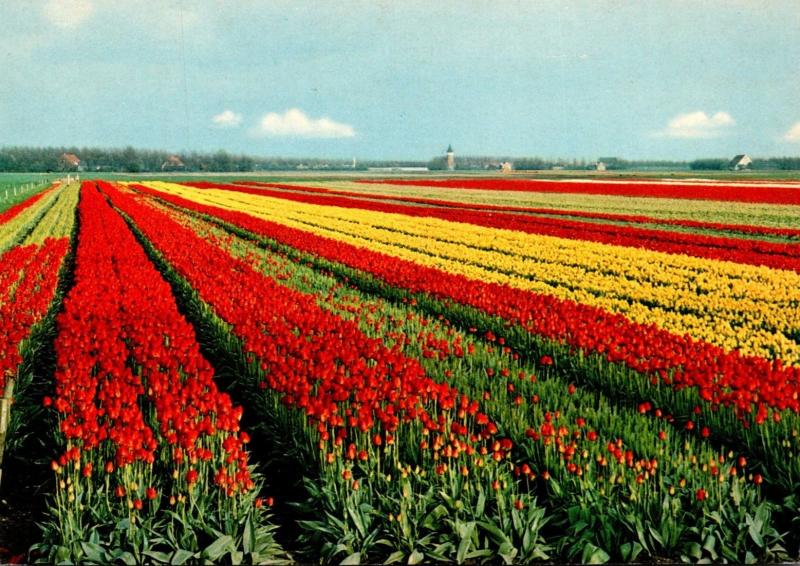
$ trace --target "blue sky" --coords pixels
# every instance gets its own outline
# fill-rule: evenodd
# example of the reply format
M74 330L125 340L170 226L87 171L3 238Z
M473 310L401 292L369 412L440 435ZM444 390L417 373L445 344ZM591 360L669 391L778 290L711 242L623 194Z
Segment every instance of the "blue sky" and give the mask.
M443 152L449 142L461 154L595 158L599 156L678 159L748 153L755 155L800 155L800 10L795 0L663 1L500 1L342 0L336 2L264 1L4 0L0 5L0 145L50 145L133 146L177 151L222 149L259 155L426 159Z

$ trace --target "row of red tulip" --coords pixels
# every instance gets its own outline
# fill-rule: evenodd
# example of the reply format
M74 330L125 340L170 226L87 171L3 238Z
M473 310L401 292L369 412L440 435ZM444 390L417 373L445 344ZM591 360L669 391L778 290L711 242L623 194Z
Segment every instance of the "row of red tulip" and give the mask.
M661 381L678 389L689 387L698 389L701 397L714 405L733 406L739 415L754 413L756 422L762 422L770 416L770 409L800 411L800 402L797 393L800 382L800 368L784 366L780 360L771 361L761 358L744 356L688 337L675 335L655 327L633 323L621 315L610 314L597 308L505 286L473 280L277 224L258 219L246 214L203 205L140 186L140 191L188 209L211 215L299 250L319 256L371 274L391 285L415 292L428 293L441 299L475 307L519 325L535 336L562 342L588 353L598 353L611 362L621 363L632 369L651 376L654 383Z
M730 183L726 184L702 184L652 182L644 181L612 182L595 181L583 182L516 179L391 179L387 180L363 180L358 182L367 183L384 183L398 185L422 186L463 190L467 189L551 193L588 194L640 197L705 200L796 205L800 203L800 192L794 187L773 187L745 186Z
M11 295L15 284L23 275L23 271L30 261L36 250L36 246L17 246L0 255L0 304L4 303Z
M45 398L45 405L56 408L63 437L63 452L53 463L54 471L76 480L61 487L56 499L60 542L67 547L73 539L82 540L81 517L117 517L142 508L142 500L169 499L172 505L191 497L198 490L234 497L253 488L245 445L249 438L238 426L242 411L214 383L214 369L202 356L192 327L180 314L168 283L161 277L121 217L115 213L92 182L83 183L78 211L80 224L73 285L64 301L63 310L57 318L55 399ZM194 504L188 513L218 513L218 509L196 509ZM92 476L105 473L106 492ZM157 471L166 468L169 474L161 478ZM74 490L62 497L63 489Z
M302 410L310 420L318 425L323 440L331 439L338 446L359 432L372 432L388 442L403 422L420 422L428 431L455 435L453 442L472 454L479 436L489 439L497 428L478 412L478 403L468 401L469 414L481 428L478 436L457 421L445 428L445 415L466 399L453 388L428 377L418 362L384 346L379 340L366 337L353 322L344 320L321 309L313 297L293 290L258 272L153 208L136 203L132 197L110 186L103 186L115 205L131 216L150 241L217 313L243 342L245 351L259 361L266 374L262 387L279 392L285 404ZM437 415L427 410L434 404L444 412Z
M785 244L738 238L729 238L605 224L564 219L557 219L519 214L494 214L482 211L413 206L334 196L324 196L205 182L186 183L196 188L213 188L285 199L289 201L400 214L416 217L430 217L482 226L571 239L585 240L606 244L643 248L655 251L785 269L800 271L800 248L795 244Z
M499 205L484 203L478 204L448 200L405 196L390 194L369 194L360 192L339 190L325 188L252 181L236 181L236 184L319 194L337 195L365 200L381 200L450 208L494 212L512 212L526 214L593 219L606 221L681 227L702 230L724 231L755 235L764 235L800 238L800 229L783 228L742 224L730 224L682 219L662 218L640 215L592 212L582 210Z
M6 378L15 374L22 359L20 345L29 335L33 326L45 316L56 292L59 270L69 247L69 239L48 239L41 245L26 245L13 248L0 257L0 391L4 390Z

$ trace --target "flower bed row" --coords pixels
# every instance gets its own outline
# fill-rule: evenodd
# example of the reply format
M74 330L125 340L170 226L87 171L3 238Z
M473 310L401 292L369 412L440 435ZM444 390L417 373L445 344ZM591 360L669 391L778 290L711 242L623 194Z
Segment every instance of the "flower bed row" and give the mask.
M481 211L448 209L366 201L334 196L307 195L282 191L200 182L186 184L198 188L211 188L267 196L305 203L400 214L416 217L428 217L483 226L572 239L576 239L615 245L642 248L669 253L755 265L762 265L774 268L800 271L800 248L795 244L784 244L738 238L699 235L623 226L616 226L565 219L556 219L515 214L495 214Z
M236 184L310 193L335 195L365 200L382 200L404 202L420 205L491 212L511 212L535 215L581 218L605 221L680 227L708 231L732 232L760 236L773 236L795 238L800 238L800 230L794 229L751 225L663 218L638 214L624 214L592 212L575 209L566 209L500 205L485 203L471 203L448 200L397 195L367 193L308 186L246 181L236 181ZM191 183L191 186L204 186L198 183Z
M13 216L0 224L0 254L23 242L27 236L39 223L39 222L59 199L65 189L55 186L36 195L20 204L26 205L21 209L17 210Z
M596 307L644 325L654 324L669 332L708 342L727 351L738 350L745 355L781 360L788 364L800 364L800 346L794 335L800 326L800 274L791 272L636 249L493 229L435 219L418 219L402 215L292 202L287 200L215 190L199 191L174 184L160 183L153 187L204 204L227 208L321 236L470 278Z
M57 318L55 395L44 400L58 415L61 452L51 463L56 475L56 491L41 545L36 548L53 562L66 560L100 562L143 560L163 562L207 559L215 561L226 555L257 561L276 555L262 511L253 506L256 495L245 448L248 438L238 425L243 411L215 386L213 369L202 356L192 327L179 313L168 283L163 280L119 215L114 212L92 182L83 183L78 211L80 226L75 261L74 283Z
M0 390L3 394L3 420L1 424L0 460L3 464L3 487L11 497L16 497L26 487L46 477L46 472L37 468L31 455L41 450L42 431L49 429L42 418L41 390L49 375L47 353L53 337L53 321L60 304L70 265L70 238L73 233L78 186L67 186L51 196L56 202L51 206L45 202L24 212L16 218L28 217L14 229L13 240L19 243L0 256ZM32 501L31 494L26 494L25 503Z
M306 459L314 460L321 486L307 489L315 507L329 511L310 527L329 559L346 550L372 560L421 554L433 559L499 556L507 552L522 559L545 556L535 531L523 532L541 521L541 513L528 495L520 493L505 462L514 446L508 438L496 437L497 427L481 410L481 405L451 386L427 377L419 362L363 334L355 323L341 319L317 306L315 297L295 291L260 273L153 208L137 203L133 197L110 186L103 186L113 203L126 213L181 279L190 285L233 334L245 357L258 369L256 379L264 400L257 404L282 434L296 439ZM452 513L452 520L465 522L476 538L452 532L447 524L422 520L428 514ZM368 507L375 534L363 528L361 514ZM374 544L378 536L392 543ZM508 523L509 513L516 517L515 524Z
M0 257L0 283L9 285L4 288L4 301L0 301L0 363L0 391L5 390L6 380L15 376L17 368L22 361L21 345L29 335L34 325L44 317L54 296L58 281L59 270L68 250L69 243L67 238L47 239L41 246L32 244L15 248Z
M75 222L75 216L80 190L80 183L75 183L59 188L57 199L36 224L23 241L27 244L31 243L39 244L48 238L67 238L71 236Z
M797 218L797 206L763 203L743 203L732 201L692 200L689 208L686 199L657 198L571 193L547 193L470 190L456 191L452 189L421 186L382 184L365 184L355 181L332 181L303 183L317 187L336 188L362 193L379 193L389 195L419 197L453 200L479 205L488 204L550 208L619 214L644 215L667 219L682 219L796 229L800 228Z
M14 205L2 212L0 212L0 224L3 224L9 221L38 202L48 194L60 186L60 182L56 182L53 186L43 191L36 193L23 201Z
M15 377L23 358L24 341L30 336L34 326L44 318L55 296L60 270L69 248L69 237L73 224L77 190L73 187L60 189L56 203L39 218L32 232L21 244L10 249L0 256L0 338L0 391L5 390L6 380ZM41 199L45 192L34 195Z
M32 255L36 252L36 246L18 246L6 252L0 258L0 305L12 296L15 284L23 275L22 271L28 264Z
M413 180L406 179L381 180L361 180L362 183L382 183L455 189L469 189L555 193L588 194L662 198L705 200L798 205L800 201L800 190L795 188L738 186L734 184L716 184L710 185L667 183L656 183L639 181L623 182L575 182L511 179L448 179L444 180L426 179Z

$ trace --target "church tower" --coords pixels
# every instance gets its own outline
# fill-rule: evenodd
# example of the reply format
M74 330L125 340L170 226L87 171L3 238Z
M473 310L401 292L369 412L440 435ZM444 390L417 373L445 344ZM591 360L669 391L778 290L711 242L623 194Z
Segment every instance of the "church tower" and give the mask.
M455 161L454 152L450 144L447 149L446 156L447 171L455 171Z

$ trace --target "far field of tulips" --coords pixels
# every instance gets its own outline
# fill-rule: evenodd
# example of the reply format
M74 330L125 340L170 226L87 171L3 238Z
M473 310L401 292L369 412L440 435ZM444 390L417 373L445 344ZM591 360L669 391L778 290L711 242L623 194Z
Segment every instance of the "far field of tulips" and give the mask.
M565 182L472 178L268 183L242 179L233 182L95 181L53 185L0 212L0 353L2 481L40 499L34 543L20 559L46 563L463 563L724 561L749 562L800 560L800 188L648 182Z

